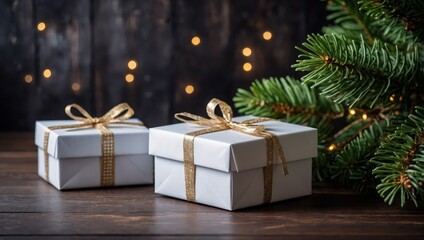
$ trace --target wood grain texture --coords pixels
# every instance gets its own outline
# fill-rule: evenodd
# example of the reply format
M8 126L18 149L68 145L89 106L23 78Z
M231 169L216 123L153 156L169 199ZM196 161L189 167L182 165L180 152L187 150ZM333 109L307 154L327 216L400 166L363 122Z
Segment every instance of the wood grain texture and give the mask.
M0 239L60 239L64 238L93 239L101 236L107 239L130 239L134 238L153 239L313 239L424 239L424 209L410 206L402 208L385 205L379 197L359 194L337 186L315 185L311 196L288 200L264 206L258 206L235 212L230 212L210 207L153 194L153 186L142 186L111 188L102 188L66 191L58 191L36 175L37 163L35 149L32 142L33 134L11 134L0 134L0 210Z
M283 1L273 0L255 0L241 1L219 0L202 1L182 0L77 0L73 1L59 0L0 0L0 80L0 107L5 117L0 118L0 131L33 130L35 120L66 119L64 109L66 105L75 102L87 109L93 115L99 116L118 103L127 102L135 109L136 116L152 127L177 122L173 117L175 112L189 111L203 116L206 103L215 96L231 104L237 88L247 88L253 80L271 76L300 75L290 68L299 53L293 47L304 41L308 33L319 31L325 20L324 6L325 2L313 0ZM250 47L254 53L246 58L240 53L244 47ZM270 41L265 41L261 35L267 29L274 35ZM254 66L251 72L244 72L242 67L245 62L250 62ZM127 67L128 60L137 60L138 67L132 70ZM201 42L197 47L190 44L193 36L200 36ZM186 94L185 87L189 84L195 87L193 94ZM36 25L42 21L47 25L44 31L38 31ZM134 82L128 83L124 80L127 74L134 75ZM53 73L48 79L42 75L47 68ZM25 75L31 75L32 83L24 82Z
M37 44L39 49L38 62L39 75L38 92L38 97L32 103L32 107L37 109L37 115L38 119L65 119L64 107L73 102L81 103L84 107L89 109L90 77L90 62L91 50L90 43L91 35L90 37L89 1L84 0L68 1L44 0L37 0L35 5L36 17L36 23L43 22L47 25L44 31L37 31L37 38L35 44ZM48 78L43 74L46 69L51 70L51 76Z
M127 101L135 110L136 116L144 121L147 126L160 125L168 122L170 105L171 61L173 42L171 28L171 5L169 0L156 1L152 0L146 1L131 0L131 1L100 0L94 2L93 8L94 22L93 30L94 36L94 62L95 82L94 87L96 114L100 115L120 102ZM130 60L136 61L137 66L134 70L129 69L127 65ZM135 77L133 82L127 83L125 79L127 74L131 74Z
M35 92L37 77L34 73L35 71L35 53L33 19L33 6L31 1L0 1L0 81L1 85L0 90L0 107L2 112L0 119L0 129L23 129L27 128L33 124L33 120L30 115L34 116L35 111L29 104L30 100L35 96ZM26 75L30 75L32 79L32 83L26 83L24 79Z

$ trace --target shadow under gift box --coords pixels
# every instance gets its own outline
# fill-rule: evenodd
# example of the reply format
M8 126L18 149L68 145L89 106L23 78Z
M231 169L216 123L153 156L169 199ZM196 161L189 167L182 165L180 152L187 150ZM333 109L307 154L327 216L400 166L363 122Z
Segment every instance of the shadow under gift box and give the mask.
M101 187L101 170L100 166L101 162L100 158L101 154L101 133L97 128L86 128L54 130L50 132L48 148L49 158L49 182L59 190L95 187ZM149 184L153 184L153 157L148 155L149 130L143 126L133 126L121 124L109 125L108 129L114 133L115 173L114 186ZM61 121L36 121L35 142L38 148L38 175L45 179L46 177L44 161L44 151L43 147L44 137L44 133L48 127L53 126L75 124L80 122L70 120L65 120ZM137 119L130 119L126 122L141 122Z
M262 204L264 191L264 168L266 164L266 142L264 138L257 137L231 130L225 130L196 136L194 142L194 162L196 166L195 185L196 202L228 210L234 210ZM276 121L268 121L255 124L265 126L266 130L277 135L286 157L289 174L284 176L278 155L274 152L274 163L272 187L272 202L303 196L311 194L312 182L312 158L317 156L317 130L313 128ZM184 134L208 127L184 123L180 123L150 129L149 153L155 156L155 192L164 195L186 200L186 195L183 156L183 141ZM235 121L241 121L253 118L252 116L234 118Z

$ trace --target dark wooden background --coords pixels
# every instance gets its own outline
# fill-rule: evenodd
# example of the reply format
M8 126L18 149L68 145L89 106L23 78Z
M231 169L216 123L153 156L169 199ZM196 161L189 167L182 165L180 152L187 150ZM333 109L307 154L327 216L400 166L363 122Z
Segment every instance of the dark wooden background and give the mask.
M204 115L204 106L214 96L230 102L238 87L247 88L254 79L272 76L298 75L290 67L299 54L293 47L301 44L309 33L319 32L325 21L325 2L313 0L282 1L278 0L242 0L236 1L222 0L206 1L178 0L72 0L0 0L0 117L0 131L33 130L35 120L48 119L65 119L64 108L67 104L76 102L98 116L120 102L127 101L136 111L136 116L144 121L149 128L173 122L173 112L186 111ZM254 53L249 57L244 57L240 51L245 47L250 47ZM126 65L131 58L138 62L137 69L131 70ZM199 36L202 42L197 47L191 44L192 36ZM269 42L262 39L262 33L267 30L273 34ZM187 84L194 85L195 91L190 95L183 90ZM253 65L252 71L244 72L242 66L245 61ZM135 76L133 83L127 83L124 78L129 72ZM38 31L36 25L43 21L46 25L45 31ZM53 75L46 79L42 72L49 68ZM25 82L26 74L33 78L30 83ZM73 90L72 85L81 87Z

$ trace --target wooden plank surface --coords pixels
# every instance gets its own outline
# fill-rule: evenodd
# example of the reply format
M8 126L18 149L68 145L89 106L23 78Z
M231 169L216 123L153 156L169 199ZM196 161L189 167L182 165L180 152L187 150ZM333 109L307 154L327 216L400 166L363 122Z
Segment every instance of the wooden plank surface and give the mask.
M286 1L272 0L233 1L227 0L200 1L186 0L174 1L168 0L26 0L0 0L0 78L2 82L0 89L0 107L4 116L0 119L0 131L34 131L34 120L67 119L64 113L65 105L75 102L84 107L93 115L99 116L118 103L126 101L135 109L135 116L143 120L149 128L177 121L173 117L175 112L185 111L205 115L205 105L211 98L216 97L231 103L237 88L247 88L253 80L271 76L278 77L288 75L299 77L300 73L290 68L299 53L294 47L304 41L307 34L319 31L325 20L325 2L313 0ZM244 47L252 48L252 56L244 57L241 52ZM273 36L269 41L262 38L263 31L271 31ZM201 38L200 44L195 46L190 41L195 35ZM247 61L254 67L248 73L242 67ZM128 69L128 63L131 59L137 62L136 69ZM187 85L194 85L194 92L188 95L185 90ZM127 74L132 74L134 80L129 83L125 79ZM38 30L38 23L45 23L45 29ZM45 77L44 73L47 69L51 71L51 77Z
M35 148L32 142L33 134L0 133L0 238L25 239L60 239L64 237L90 239L101 236L109 238L180 239L317 239L424 239L424 208L410 207L403 208L388 206L377 196L359 194L347 189L326 185L316 185L311 196L279 202L265 206L260 206L234 212L230 212L187 202L154 194L152 186L143 186L63 191L58 191L36 175L37 166Z

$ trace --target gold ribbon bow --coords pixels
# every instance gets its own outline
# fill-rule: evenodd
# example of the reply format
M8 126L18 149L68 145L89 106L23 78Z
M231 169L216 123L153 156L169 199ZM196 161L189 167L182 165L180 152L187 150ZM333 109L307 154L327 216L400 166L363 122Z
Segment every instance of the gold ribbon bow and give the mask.
M268 118L259 118L251 119L240 122L236 122L232 120L233 116L233 112L230 106L226 103L218 99L214 98L207 105L206 110L207 114L210 118L206 118L186 112L175 114L175 118L183 122L205 126L210 128L203 129L185 134L183 144L184 173L185 177L186 193L186 200L196 202L195 185L194 145L194 138L200 135L220 131L231 129L242 133L265 138L266 144L266 165L264 168L264 194L263 199L264 203L270 203L272 196L273 162L275 149L278 155L284 174L288 174L287 165L283 150L280 144L278 137L274 134L266 131L263 125L252 125L256 123L273 120ZM221 110L222 116L218 116L215 112L217 107Z
M61 129L76 129L88 127L93 127L99 130L101 134L101 155L100 160L101 182L101 186L113 186L115 179L115 163L114 140L114 133L106 127L111 124L121 124L137 126L145 126L141 123L133 122L123 122L128 119L134 114L134 110L126 103L121 103L110 110L100 118L94 118L83 108L77 104L71 104L65 107L65 112L70 118L83 123L64 125L54 126L48 127L48 130L44 134L44 143L43 141L44 155L45 179L49 182L49 160L48 147L50 131ZM78 116L71 113L74 107L82 116Z

